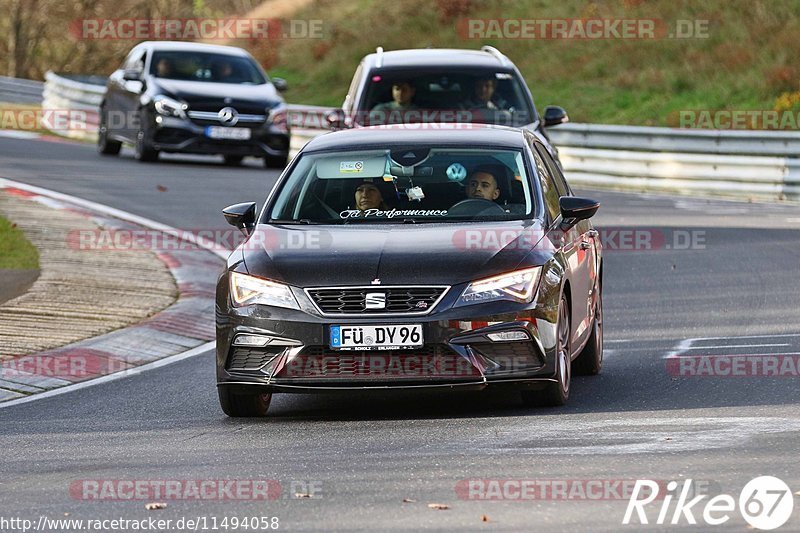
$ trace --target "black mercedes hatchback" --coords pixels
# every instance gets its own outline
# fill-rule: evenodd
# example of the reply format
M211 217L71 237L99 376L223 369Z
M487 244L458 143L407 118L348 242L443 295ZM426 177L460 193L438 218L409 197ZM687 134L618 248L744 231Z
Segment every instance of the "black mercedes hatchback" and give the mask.
M602 312L602 252L599 237L589 221L600 205L591 200L574 196L538 134L529 130L469 124L442 124L420 129L402 125L372 127L329 133L309 142L282 175L258 216L255 203L238 204L224 209L226 219L249 236L231 255L217 286L217 380L221 408L230 416L265 416L272 393L399 388L479 389L504 386L519 388L526 404L562 405L569 397L572 371L593 375L601 370L603 347Z
M100 107L98 150L103 155L118 155L123 142L132 144L139 161L155 161L160 152L208 154L222 154L229 165L239 164L245 156L262 157L268 167L285 167L289 150L289 134L286 105L278 92L286 89L286 82L278 78L270 80L256 61L245 51L239 48L183 42L144 42L133 48L119 69L109 77L106 93Z

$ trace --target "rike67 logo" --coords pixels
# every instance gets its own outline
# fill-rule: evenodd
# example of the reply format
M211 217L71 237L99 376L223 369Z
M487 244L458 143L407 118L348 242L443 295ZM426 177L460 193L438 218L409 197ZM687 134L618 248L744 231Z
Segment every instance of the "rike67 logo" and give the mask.
M637 522L632 520L635 514L639 524L649 524L653 513L657 509L657 517L653 523L659 525L698 524L696 513L700 515L705 525L716 526L725 524L730 520L737 509L750 527L761 530L772 530L784 525L789 519L793 510L793 495L788 485L778 478L770 476L760 476L748 482L739 494L738 501L730 494L719 494L700 504L708 495L702 494L689 499L693 493L691 479L685 480L682 485L675 481L670 481L666 487L666 494L659 494L662 485L652 480L637 480L630 498L622 523L628 525ZM651 514L649 518L645 508L657 500L658 504L650 508Z

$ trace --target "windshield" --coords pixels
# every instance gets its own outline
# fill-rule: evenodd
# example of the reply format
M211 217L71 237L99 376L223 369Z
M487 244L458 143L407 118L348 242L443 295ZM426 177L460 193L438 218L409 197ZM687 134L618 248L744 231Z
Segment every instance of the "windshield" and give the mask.
M451 72L439 69L435 72L403 71L392 71L373 76L369 79L364 99L355 121L365 125L429 122L443 122L484 123L519 126L531 123L534 115L528 102L528 97L520 81L514 72L474 71L467 73L455 71Z
M200 52L172 51L154 52L149 72L156 77L161 78L199 82L209 82L239 84L258 85L266 83L265 78L256 64L251 58L231 55Z
M303 154L300 160L283 182L265 216L267 222L338 224L359 222L374 223L443 222L473 220L506 220L532 218L533 204L529 181L521 151L503 149L436 147L393 147L384 149Z

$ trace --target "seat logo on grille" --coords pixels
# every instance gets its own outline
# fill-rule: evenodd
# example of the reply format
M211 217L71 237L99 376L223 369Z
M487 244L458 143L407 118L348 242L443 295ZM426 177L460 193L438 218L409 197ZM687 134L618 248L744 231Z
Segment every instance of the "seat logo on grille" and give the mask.
M367 293L365 299L365 309L385 309L386 305L386 293Z
M233 126L237 124L239 119L239 115L236 109L229 107L225 107L219 111L218 116L221 123L226 125Z

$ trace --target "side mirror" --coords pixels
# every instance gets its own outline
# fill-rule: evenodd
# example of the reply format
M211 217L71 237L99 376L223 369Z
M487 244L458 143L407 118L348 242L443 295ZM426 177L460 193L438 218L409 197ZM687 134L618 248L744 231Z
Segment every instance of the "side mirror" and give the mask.
M565 229L574 226L578 221L588 219L595 215L600 206L599 202L592 199L568 196L562 196L559 200L559 204L563 221L561 226Z
M288 85L286 80L282 78L271 78L271 81L276 90L280 92L284 92L288 89Z
M125 69L123 72L123 80L128 81L142 81L142 72L137 69Z
M325 117L328 123L330 128L334 130L338 129L342 129L344 127L345 117L344 111L341 109L336 109L327 113Z
M255 227L256 209L256 203L252 202L246 202L229 206L223 209L223 214L227 222L231 225L236 227L242 231L245 235L249 235Z
M569 122L569 118L566 111L562 108L558 106L546 106L544 114L544 126L546 127L558 125L564 123Z

